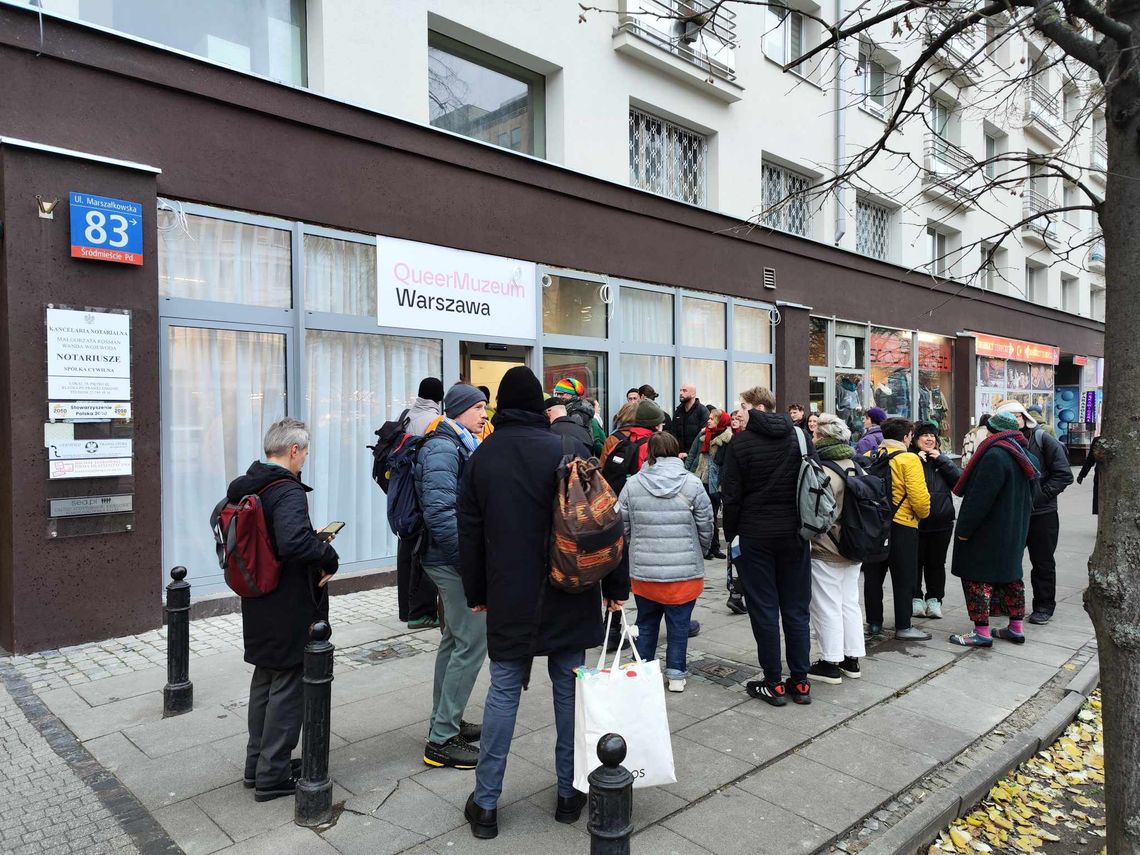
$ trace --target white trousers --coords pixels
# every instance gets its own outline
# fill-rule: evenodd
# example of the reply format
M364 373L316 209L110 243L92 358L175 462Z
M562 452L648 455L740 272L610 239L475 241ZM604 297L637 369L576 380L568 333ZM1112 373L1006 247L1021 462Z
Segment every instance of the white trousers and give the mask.
M859 586L860 564L848 562L834 563L813 557L811 561L812 593L810 608L810 621L821 648L821 658L826 661L837 663L848 657L862 658L865 654L862 613L859 602Z

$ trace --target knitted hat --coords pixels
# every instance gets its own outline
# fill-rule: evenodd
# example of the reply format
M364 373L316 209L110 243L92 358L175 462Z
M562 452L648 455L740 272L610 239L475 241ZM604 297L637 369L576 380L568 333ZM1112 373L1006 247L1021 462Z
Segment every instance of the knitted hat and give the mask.
M643 399L637 406L635 417L633 423L636 426L651 429L656 429L656 427L664 422L664 414L661 408L650 399Z
M1037 427L1037 422L1021 402L1009 398L998 403L996 409L996 413L1019 414L1026 418L1026 427L1031 428Z
M878 407L872 407L866 411L867 418L868 416L874 425L880 425L887 419L887 415L886 411Z
M497 411L516 409L543 415L545 411L545 400L539 380L527 366L515 366L507 371L500 382L497 395Z
M937 426L928 421L923 421L917 423L913 432L912 443L917 445L917 441L921 436L929 434L934 436L937 440L939 436L939 430Z
M1003 411L991 415L986 426L988 431L992 433L997 433L1007 431L1015 431L1020 428L1014 416L1007 411Z
M584 395L585 391L584 385L578 380L574 378L568 377L556 382L553 392L557 395L562 394L580 397Z
M441 380L434 377L426 377L420 381L418 392L418 397L425 399L434 401L438 403L442 401L444 397L444 388Z
M1039 416L1043 415L1043 408L1038 404L1032 404L1028 409L1028 411L1036 416Z
M454 419L472 407L481 402L487 402L484 395L477 387L467 384L457 383L448 390L443 400L445 416Z

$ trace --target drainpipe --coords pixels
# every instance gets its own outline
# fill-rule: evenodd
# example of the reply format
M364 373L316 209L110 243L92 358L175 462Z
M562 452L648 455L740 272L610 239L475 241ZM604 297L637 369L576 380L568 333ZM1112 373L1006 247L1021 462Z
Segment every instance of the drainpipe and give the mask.
M847 80L847 59L844 45L840 43L837 65L835 127L836 149L836 175L845 167L846 132L845 119L847 103L845 88ZM847 218L844 202L844 185L838 184L836 188L836 203L835 246L840 244L847 230ZM846 13L845 0L836 0L836 26Z

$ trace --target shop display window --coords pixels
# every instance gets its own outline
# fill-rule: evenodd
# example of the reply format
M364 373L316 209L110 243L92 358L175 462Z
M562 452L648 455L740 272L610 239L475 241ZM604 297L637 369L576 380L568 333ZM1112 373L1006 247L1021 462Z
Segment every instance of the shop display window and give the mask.
M865 378L864 374L842 373L837 373L835 380L835 414L847 424L852 433L851 442L855 442L861 437L864 430L863 421L866 397Z
M952 448L955 435L953 420L953 339L918 333L918 407L917 420L930 421L938 426L941 445L946 449Z
M594 353L548 348L543 350L543 375L542 380L544 392L549 395L560 378L572 377L582 382L585 388L585 397L600 401L600 411L604 426L607 395L606 377L606 355L599 353Z
M670 345L674 343L673 309L674 297L669 293L629 287L622 287L620 292L622 337L624 341L636 343Z
M690 346L713 349L726 349L726 304L722 302L683 296L681 313L681 344ZM723 378L721 384L723 394Z
M809 380L809 412L820 413L824 412L827 408L826 399L826 377L813 375Z
M821 318L811 317L809 321L810 325L809 332L809 364L813 367L827 367L828 363L827 332L828 320Z
M910 332L872 327L870 339L871 380L874 405L885 410L889 417L912 418L912 352Z
M608 331L608 304L604 298L602 283L552 274L550 284L543 288L543 329L545 333L605 338ZM504 331L504 335L510 335L509 331Z

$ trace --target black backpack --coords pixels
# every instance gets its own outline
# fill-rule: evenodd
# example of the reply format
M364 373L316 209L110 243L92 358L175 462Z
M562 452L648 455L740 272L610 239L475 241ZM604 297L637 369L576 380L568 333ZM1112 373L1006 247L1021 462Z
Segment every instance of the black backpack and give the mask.
M641 449L650 439L652 435L633 440L626 431L617 431L618 443L607 457L602 468L602 475L613 491L615 496L619 496L627 480L639 471L640 465Z
M390 479L389 460L390 455L403 443L407 433L407 427L409 423L409 410L405 409L397 419L388 421L375 431L378 440L375 445L365 446L373 452L372 477L384 493L388 492Z
M841 528L840 541L836 545L841 555L853 561L874 562L885 561L889 555L889 536L893 518L901 504L895 505L891 502L892 490L891 460L905 451L876 454L865 467L855 460L856 475L842 471L842 467L828 463L832 469L844 475L845 492L840 520Z

